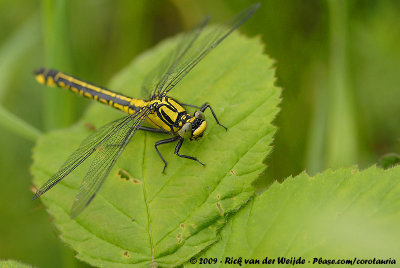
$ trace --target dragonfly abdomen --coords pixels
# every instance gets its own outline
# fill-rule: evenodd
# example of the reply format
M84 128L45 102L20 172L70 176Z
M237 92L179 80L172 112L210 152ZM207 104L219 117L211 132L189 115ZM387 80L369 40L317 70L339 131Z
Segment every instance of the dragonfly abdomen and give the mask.
M44 84L50 86L57 86L66 89L75 93L81 96L95 100L104 104L107 104L126 113L131 114L137 111L142 107L146 106L147 102L143 100L139 99L135 99L131 98L119 93L114 92L105 88L89 83L67 74L53 69L48 69L42 68L36 71L35 70L36 79L39 83Z

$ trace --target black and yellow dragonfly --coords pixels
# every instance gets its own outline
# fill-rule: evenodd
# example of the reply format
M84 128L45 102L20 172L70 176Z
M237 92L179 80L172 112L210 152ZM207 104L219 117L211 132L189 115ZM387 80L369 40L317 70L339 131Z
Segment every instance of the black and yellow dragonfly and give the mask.
M207 103L200 107L181 103L167 95L205 56L231 33L248 19L259 7L258 2L244 10L231 20L224 24L204 30L209 21L209 17L205 18L192 30L182 35L178 44L144 80L142 90L150 96L147 100L132 98L81 80L65 73L50 69L42 68L34 72L39 83L64 88L84 97L90 98L118 109L129 115L114 121L100 128L84 140L79 147L66 161L61 167L36 193L33 200L41 196L64 178L94 153L94 159L88 171L83 180L71 210L71 218L75 217L81 213L93 199L113 167L123 150L133 137L137 130L142 130L172 135L172 137L155 142L155 148L164 164L163 173L168 165L158 149L159 145L178 141L174 152L177 156L193 160L203 165L196 157L180 154L179 152L184 140L196 140L202 137L207 125L205 118L204 111L209 108L217 124L226 129L218 120L211 106ZM198 109L192 117L184 107L194 107ZM153 127L142 126L145 121Z

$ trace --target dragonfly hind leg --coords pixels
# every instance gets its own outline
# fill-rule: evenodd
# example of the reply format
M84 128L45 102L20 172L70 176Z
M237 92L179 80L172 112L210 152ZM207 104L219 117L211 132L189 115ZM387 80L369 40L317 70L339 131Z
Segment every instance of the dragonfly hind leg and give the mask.
M228 130L227 127L226 127L220 123L216 116L216 115L213 110L211 106L207 103L206 103L201 107L200 111L203 112L208 108L209 108L217 124L223 127L223 129L224 127L226 131Z

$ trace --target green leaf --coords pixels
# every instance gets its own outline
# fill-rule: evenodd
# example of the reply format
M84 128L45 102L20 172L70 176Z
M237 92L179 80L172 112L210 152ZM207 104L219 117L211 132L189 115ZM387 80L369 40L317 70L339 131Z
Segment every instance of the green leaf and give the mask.
M283 257L302 257L311 268L314 258L335 259L348 258L352 260L356 257L360 259L398 259L400 250L400 230L398 226L400 219L400 167L387 170L372 167L362 172L355 169L342 169L335 171L330 170L311 178L304 173L292 178L288 178L281 184L275 183L265 192L250 202L244 209L240 210L221 232L222 240L209 249L202 257L213 257L225 264L226 257L241 258L253 258L262 260L266 257L272 258ZM288 267L293 265L282 265L282 267Z
M380 158L378 163L380 167L384 168L385 169L392 167L396 165L400 164L400 155L399 155L395 153L389 153L387 154L386 154Z
M17 261L11 260L5 260L7 261L0 260L0 268L27 268L32 267L31 265L27 265Z
M271 60L263 54L263 46L258 38L251 40L234 33L200 63L171 93L181 102L199 105L209 101L220 120L229 130L225 130L216 124L210 113L206 112L208 127L205 135L200 141L184 143L181 153L195 156L207 164L205 168L193 161L179 158L173 154L175 143L159 147L168 164L165 176L162 172L163 164L154 149L154 142L167 137L161 134L138 132L124 151L103 187L88 208L74 220L69 219L70 207L90 160L47 193L42 198L61 233L61 238L78 252L78 258L96 266L106 266L132 264L145 267L157 265L162 267L180 265L218 240L220 229L225 225L227 216L234 213L252 198L254 190L251 184L265 168L263 161L270 151L275 128L271 123L278 111L280 90L273 85L275 80ZM106 106L95 104L88 111L82 120L75 127L62 131L52 132L40 138L34 150L32 171L35 185L40 186L54 173L68 156L91 131L88 124L98 127L122 115ZM155 48L139 57L129 66L113 79L110 88L132 96L139 96L144 77L176 43L177 39L173 38L163 42Z

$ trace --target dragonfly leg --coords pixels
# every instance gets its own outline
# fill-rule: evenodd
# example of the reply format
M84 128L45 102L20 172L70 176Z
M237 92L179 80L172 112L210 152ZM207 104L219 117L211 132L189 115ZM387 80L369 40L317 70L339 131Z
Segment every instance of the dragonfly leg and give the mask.
M164 167L162 172L163 174L167 166L167 162L166 161L163 157L159 150L158 150L157 146L164 144L170 143L175 141L179 139L180 137L178 136L176 136L171 138L158 141L155 144L155 148L162 161L164 162Z
M169 134L169 132L165 130L161 129L148 127L141 126L137 129L141 130L155 133Z
M183 143L184 139L185 138L180 138L176 146L175 150L175 154L180 157L190 159L196 161L202 165L205 166L205 164L200 161L195 157L184 155L179 154L179 151Z
M216 121L216 123L226 129L224 130L227 130L227 127L226 127L220 123L216 116L216 115L213 110L211 106L207 103L205 103L200 109L201 112L203 112L208 108L210 109L213 116Z
M200 109L202 108L199 106L189 104L181 103L180 102L181 105L195 108Z
M137 128L140 130L156 133L166 134L170 134L171 133L162 129L160 129L154 128L141 126ZM116 146L121 146L121 144L109 144L111 145L107 145L107 147Z

